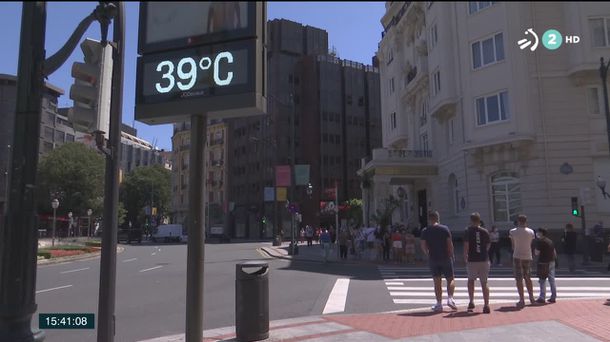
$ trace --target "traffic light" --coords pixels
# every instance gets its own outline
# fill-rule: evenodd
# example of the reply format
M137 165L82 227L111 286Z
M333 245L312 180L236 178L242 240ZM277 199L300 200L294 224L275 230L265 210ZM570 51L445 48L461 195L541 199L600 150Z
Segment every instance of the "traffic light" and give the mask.
M580 212L580 207L578 201L578 197L571 197L572 215L575 216L580 217L581 213Z
M266 225L267 221L266 222L266 218L264 215L262 219L262 224L265 225Z
M112 46L108 44L104 47L98 40L87 39L80 45L84 55L84 63L76 62L73 64L71 74L75 80L74 84L70 87L70 98L74 101L74 105L68 112L68 118L74 125L76 129L89 133L97 131L103 131L107 140L108 137L110 111L112 76Z

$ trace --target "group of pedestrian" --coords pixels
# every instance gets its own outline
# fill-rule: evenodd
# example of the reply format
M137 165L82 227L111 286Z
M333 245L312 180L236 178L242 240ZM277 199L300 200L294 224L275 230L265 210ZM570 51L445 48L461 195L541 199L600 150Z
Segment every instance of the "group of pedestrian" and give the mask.
M544 228L538 228L538 239L532 229L527 226L527 216L519 215L517 221L517 226L509 231L513 253L513 269L519 300L515 305L521 309L525 306L524 281L528 294L530 303L545 303L546 297L546 282L548 278L551 292L548 302L555 303L557 297L555 279L555 269L557 254L552 240L548 238L548 231ZM470 215L470 223L465 232L464 239L463 257L466 264L468 278L467 283L469 300L468 311L473 311L475 307L474 298L474 289L475 281L479 279L483 295L483 313L490 314L488 278L493 254L499 261L499 257L496 253L497 244L493 249L491 245L500 243L497 231L494 227L489 231L483 227L480 214L475 212ZM433 278L435 295L437 303L432 307L432 311L439 312L443 310L442 299L442 276L447 280L447 305L454 310L458 310L453 297L455 288L454 271L454 247L450 230L447 226L440 224L440 217L438 212L434 211L429 213L428 218L431 224L422 231L421 242L421 248L428 257L430 270ZM533 261L532 246L538 256L537 265L537 274L540 285L540 292L537 299L534 295L531 274L531 268Z

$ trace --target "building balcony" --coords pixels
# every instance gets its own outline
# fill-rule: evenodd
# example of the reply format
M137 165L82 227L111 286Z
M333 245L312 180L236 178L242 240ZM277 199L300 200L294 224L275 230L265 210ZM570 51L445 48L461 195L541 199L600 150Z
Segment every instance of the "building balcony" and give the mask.
M362 159L362 168L357 172L361 175L364 174L386 176L390 177L389 181L396 183L405 182L417 178L423 178L438 175L438 168L433 158L432 151L426 150L388 149L374 149L371 157Z
M403 89L404 89L403 96L411 94L415 90L422 86L427 86L428 74L428 62L426 56L420 58L419 63L407 70L404 78Z
M225 144L224 143L224 139L214 139L210 141L210 146L221 145Z
M190 149L190 144L184 144L179 147L179 151L186 151Z
M211 160L210 162L211 166L214 166L219 167L224 165L224 161L223 159L219 159L217 160Z

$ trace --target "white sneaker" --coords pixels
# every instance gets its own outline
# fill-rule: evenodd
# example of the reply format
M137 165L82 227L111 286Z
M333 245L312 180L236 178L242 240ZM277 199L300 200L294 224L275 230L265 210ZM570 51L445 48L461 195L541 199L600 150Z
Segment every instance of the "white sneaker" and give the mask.
M457 310L457 307L453 298L448 298L447 303L447 307L448 305L451 309L456 310Z
M442 304L440 303L438 303L432 307L431 310L435 312L442 312L443 310Z

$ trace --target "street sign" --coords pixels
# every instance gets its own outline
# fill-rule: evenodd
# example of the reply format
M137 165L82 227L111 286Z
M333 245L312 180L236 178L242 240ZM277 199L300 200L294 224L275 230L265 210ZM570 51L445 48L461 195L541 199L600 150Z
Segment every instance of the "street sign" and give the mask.
M230 2L214 1L212 2L140 2L140 11L138 53L143 54L179 49L213 43L249 38L257 38L261 23L256 19L264 10L264 2ZM262 25L267 25L263 21Z
M266 11L264 2L143 2L140 7L139 51L144 55L138 58L137 69L135 119L148 124L164 124L186 120L193 115L206 114L209 119L230 118L261 115L266 113L266 52L265 45Z

